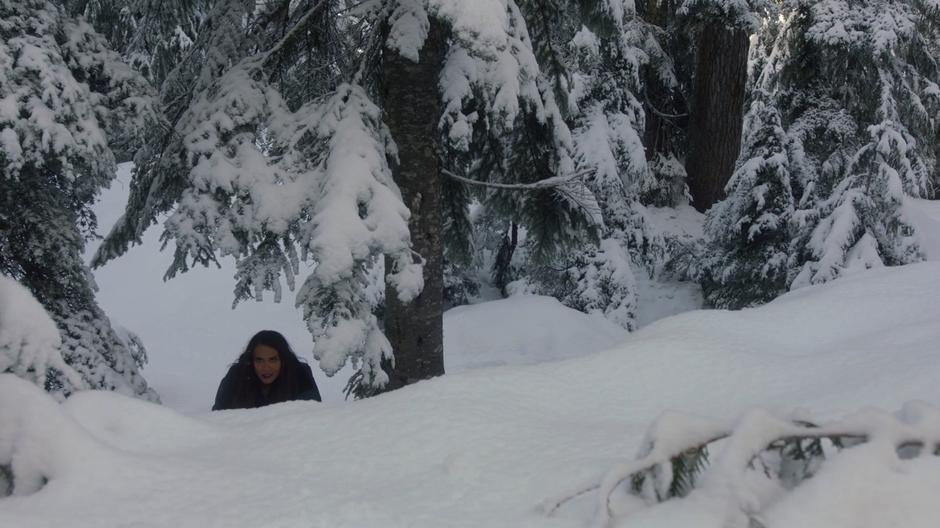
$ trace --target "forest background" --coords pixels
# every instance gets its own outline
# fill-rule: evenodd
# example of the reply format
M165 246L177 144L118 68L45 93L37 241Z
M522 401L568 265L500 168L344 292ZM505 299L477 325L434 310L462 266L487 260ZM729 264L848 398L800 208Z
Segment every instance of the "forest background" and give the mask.
M936 198L940 66L940 4L936 1L792 1L694 0L659 2L533 0L201 1L1 1L0 100L0 271L26 286L52 316L62 337L61 354L80 380L57 369L35 369L27 353L3 370L30 372L48 391L64 396L85 385L157 399L139 372L147 357L141 339L113 325L95 299L95 284L82 252L100 230L92 206L122 161L134 161L126 212L108 230L89 265L96 268L124 254L156 222L173 257L165 278L229 258L235 262L234 303L290 291L316 343L313 354L328 375L353 366L348 391L362 397L443 373L443 312L492 292L541 294L630 330L637 328L639 281L686 281L700 285L706 307L751 307L803 286L830 281L854 270L924 260L908 201ZM651 220L665 208L680 211L690 204L705 214L702 237L671 231Z

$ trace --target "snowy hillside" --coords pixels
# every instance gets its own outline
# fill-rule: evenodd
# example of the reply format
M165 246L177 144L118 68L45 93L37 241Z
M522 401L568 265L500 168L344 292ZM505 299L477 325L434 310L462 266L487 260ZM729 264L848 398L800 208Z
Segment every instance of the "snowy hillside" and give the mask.
M265 408L186 417L166 408L109 393L85 392L60 405L22 380L0 376L0 461L12 460L21 494L0 500L0 526L61 527L139 526L298 527L583 527L592 522L598 497L588 494L547 516L541 505L636 455L647 427L664 411L673 410L732 421L756 406L785 415L800 407L800 415L826 420L872 405L893 412L912 399L940 406L935 384L940 377L940 262L863 272L827 285L799 290L763 307L739 312L697 311L658 321L605 352L557 362L467 370L371 399L344 404L288 403ZM759 505L769 528L820 526L831 528L933 527L940 511L928 491L940 485L940 460L930 456L906 460L849 450L835 457L814 479L778 501ZM718 526L738 526L740 509L712 499L714 488L617 520L618 526ZM511 341L518 324L511 318L489 318L485 330L494 344L500 335ZM43 476L50 481L34 494Z

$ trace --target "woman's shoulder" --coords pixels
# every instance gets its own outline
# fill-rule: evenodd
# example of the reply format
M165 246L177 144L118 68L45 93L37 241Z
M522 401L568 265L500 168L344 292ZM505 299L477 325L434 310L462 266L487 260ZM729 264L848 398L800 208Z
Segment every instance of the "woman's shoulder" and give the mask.
M220 410L230 408L235 394L235 387L241 373L237 362L230 365L225 375L221 380L218 387L215 402L213 406L213 410Z
M298 369L302 376L306 376L313 377L312 370L309 364L305 361L299 358L297 362L299 367Z
M310 366L309 364L303 361L298 361L297 375L298 383L298 399L321 401L320 394Z

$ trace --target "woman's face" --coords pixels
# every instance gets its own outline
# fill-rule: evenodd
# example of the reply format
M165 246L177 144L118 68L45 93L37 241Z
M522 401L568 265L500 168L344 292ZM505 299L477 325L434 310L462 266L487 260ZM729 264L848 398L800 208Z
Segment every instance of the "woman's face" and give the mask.
M255 372L257 376L263 384L268 385L272 384L278 377L281 367L281 361L277 350L264 344L255 346L253 353L253 364Z

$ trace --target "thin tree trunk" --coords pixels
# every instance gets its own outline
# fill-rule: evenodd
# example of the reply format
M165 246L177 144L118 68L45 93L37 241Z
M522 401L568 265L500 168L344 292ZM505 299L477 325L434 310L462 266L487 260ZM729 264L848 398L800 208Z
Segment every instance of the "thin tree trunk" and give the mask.
M744 107L748 44L747 31L726 27L718 22L706 24L699 34L697 45L689 128L689 153L686 163L689 189L696 209L705 211L724 196L724 187L731 175L740 150Z
M438 22L431 18L428 38L419 55L419 62L415 63L386 48L383 64L384 74L386 122L397 145L400 163L394 169L395 180L412 215L409 224L414 249L424 260L424 288L421 294L410 303L402 303L393 285L386 283L385 332L392 346L395 358L387 391L444 373L442 300L443 284L443 251L442 184L437 127L441 105L438 87L439 76L443 62L445 46L443 31ZM387 258L386 265L389 270L392 263Z

